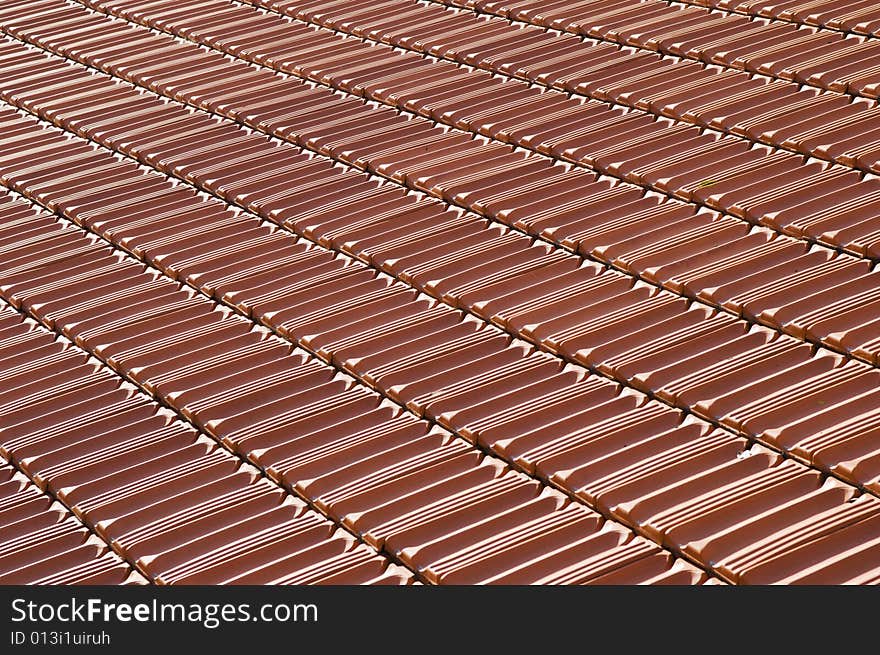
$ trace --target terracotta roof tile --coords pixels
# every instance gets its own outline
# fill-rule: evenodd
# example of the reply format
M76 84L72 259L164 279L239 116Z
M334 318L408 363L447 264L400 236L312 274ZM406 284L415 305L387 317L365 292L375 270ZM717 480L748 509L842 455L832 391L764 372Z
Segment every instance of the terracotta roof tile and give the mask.
M0 221L1 450L10 511L33 514L4 521L35 545L50 525L68 553L12 545L2 581L202 583L864 583L880 581L875 523L880 480L880 416L876 408L880 323L875 317L876 187L875 71L861 64L877 44L841 32L842 19L804 17L796 7L719 4L719 13L680 4L619 2L175 2L47 0L6 3L0 14Z

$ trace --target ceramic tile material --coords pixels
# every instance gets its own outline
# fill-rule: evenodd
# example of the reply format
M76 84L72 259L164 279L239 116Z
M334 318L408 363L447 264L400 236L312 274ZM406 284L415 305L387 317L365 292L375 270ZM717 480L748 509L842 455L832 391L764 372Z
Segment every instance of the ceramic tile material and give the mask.
M12 0L0 7L0 489L0 581L13 583L248 584L864 584L880 582L880 296L877 283L880 132L873 9L864 3L547 2Z
M822 88L875 98L880 91L877 66L871 64L880 44L860 36L877 36L880 18L876 5L864 2L851 3L844 0L821 2L738 2L734 0L699 0L676 2L629 0L625 2L607 1L585 2L485 2L466 0L430 0L431 2L596 39L800 82ZM325 10L321 3L294 3L305 12L316 14Z
M9 361L3 377L2 456L11 463L3 468L3 583L53 584L170 583L406 583L413 574L400 568L260 476L257 470L225 451L72 344L60 340L8 306L0 310L3 352Z
M0 580L5 584L145 584L145 580L75 519L67 509L39 490L24 476L7 464L0 467L0 515L4 529L0 549Z

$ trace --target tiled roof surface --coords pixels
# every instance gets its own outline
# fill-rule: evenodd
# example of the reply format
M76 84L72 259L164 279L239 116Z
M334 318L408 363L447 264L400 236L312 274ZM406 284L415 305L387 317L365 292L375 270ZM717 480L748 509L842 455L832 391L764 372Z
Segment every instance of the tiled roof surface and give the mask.
M0 17L0 583L678 583L880 583L880 296L880 108L880 6L873 0L592 0L499 2L463 0L3 0Z

